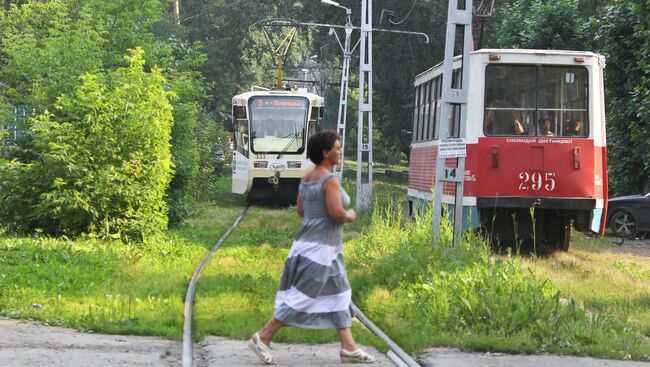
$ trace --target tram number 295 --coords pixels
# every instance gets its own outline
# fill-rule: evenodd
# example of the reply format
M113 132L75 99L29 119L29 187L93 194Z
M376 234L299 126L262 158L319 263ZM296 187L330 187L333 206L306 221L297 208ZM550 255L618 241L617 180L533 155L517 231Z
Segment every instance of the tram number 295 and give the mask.
M556 173L550 172L529 172L523 171L518 174L519 182L518 190L522 191L554 191L556 188Z

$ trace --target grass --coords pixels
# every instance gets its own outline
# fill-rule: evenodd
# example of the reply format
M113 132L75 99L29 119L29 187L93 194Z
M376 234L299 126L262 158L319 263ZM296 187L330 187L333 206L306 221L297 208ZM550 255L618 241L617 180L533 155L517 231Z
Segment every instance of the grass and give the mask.
M252 207L248 212L236 231L225 241L218 257L214 258L204 270L198 286L194 310L195 318L195 336L201 338L206 335L223 335L236 338L245 338L258 329L272 316L275 296L284 264L300 221L293 207L282 209L275 209ZM307 330L295 328L286 328L279 331L276 341L317 343L330 342L339 340L335 330ZM382 350L386 350L388 346L356 322L353 326L354 337L363 344L372 345ZM400 189L400 185L393 183L381 183L376 185L375 197L384 197L397 194ZM358 238L361 234L363 224L357 222L345 232L345 239ZM349 170L343 183L348 192L353 193L353 183L348 176Z
M568 253L558 253L547 258L522 258L492 255L481 240L470 236L461 246L450 248L451 228L444 225L440 243L432 243L430 217L415 222L405 219L406 180L375 173L373 210L362 214L357 222L345 226L345 250L355 303L406 350L413 353L430 346L456 346L464 349L524 353L545 352L643 360L650 356L650 265L646 258L605 252L609 244L602 240L579 236ZM229 179L221 179L219 192L199 205L196 215L186 225L170 230L164 238L142 245L81 239L20 237L0 233L0 314L101 332L148 335L180 339L182 331L183 299L194 268L244 207L244 198L229 193ZM194 338L216 335L243 339L255 331L272 315L274 299L283 265L300 222L293 207L276 209L254 207L204 269L198 284L194 309ZM318 343L338 340L334 330L317 331L288 328L278 333L277 341ZM385 350L386 346L356 323L353 332L359 341ZM354 171L347 170L343 186L354 196Z
M555 254L545 259L531 260L524 260L524 266L531 269L539 276L551 280L560 291L563 298L578 300L579 306L598 314L605 315L631 328L644 337L647 345L650 337L650 263L647 258L630 254L624 254L607 251L612 245L608 238L590 238L579 235L573 247L569 252Z
M650 340L647 333L649 289L613 265L609 267L611 284L602 279L606 269L589 269L578 266L552 267L555 262L562 263L564 256L575 257L580 255L559 253L549 258L524 258L491 255L483 241L470 235L460 246L451 249L451 227L445 226L439 243L432 243L430 218L424 218L414 223L407 223L391 214L374 214L372 229L348 244L348 260L351 278L361 308L405 349L412 352L431 346L454 346L469 350L527 353L547 352L627 359L648 360L650 356Z
M83 330L124 334L155 335L177 339L182 336L183 304L187 285L195 268L216 240L215 233L223 233L241 211L243 201L234 197L225 197L218 202L205 202L200 215L185 226L172 230L164 237L145 244L130 244L81 238L77 239L32 237L19 237L8 234L0 234L0 315L16 318L39 320L47 324L73 327Z

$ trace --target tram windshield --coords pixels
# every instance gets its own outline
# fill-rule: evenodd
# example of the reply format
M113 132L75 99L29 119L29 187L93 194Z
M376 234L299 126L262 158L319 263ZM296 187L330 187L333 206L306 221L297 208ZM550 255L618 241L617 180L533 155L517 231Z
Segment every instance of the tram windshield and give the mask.
M307 119L308 105L308 100L301 97L269 96L260 96L249 99L249 111L252 141L251 148L254 153L304 153L304 130Z
M486 67L485 78L486 91L485 96L484 131L487 136L510 136L514 135L588 137L588 71L585 67L562 66L493 65Z

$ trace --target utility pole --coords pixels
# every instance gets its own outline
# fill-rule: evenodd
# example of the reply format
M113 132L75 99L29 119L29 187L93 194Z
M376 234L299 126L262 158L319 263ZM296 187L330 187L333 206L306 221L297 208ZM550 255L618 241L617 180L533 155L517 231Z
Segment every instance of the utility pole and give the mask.
M433 236L434 241L438 241L440 236L440 226L445 183L451 183L455 188L454 239L453 246L459 245L463 228L463 201L465 162L466 151L465 146L465 137L467 110L467 103L470 65L469 60L470 45L471 41L472 0L449 0L444 63L443 69L441 119L437 127L439 139L435 181L434 203L432 217ZM462 76L460 85L452 88L453 67L456 36L457 29L461 29L464 37L462 55ZM449 130L450 113L454 104L461 106L457 111L460 115L458 131L458 136L454 138L454 132ZM448 160L457 160L456 167L447 167Z
M360 211L368 208L372 197L372 184L373 172L372 149L372 35L372 0L362 0L361 11L360 63L359 72L359 89L357 143L357 177L356 210ZM364 152L367 156L367 182L362 182L362 171L364 160Z
M174 18L175 24L180 25L180 0L173 0L173 6Z
M418 35L425 38L425 42L429 44L429 38L425 33L387 29L376 29L372 27L372 0L361 0L361 27L353 27L350 20L351 10L332 0L320 0L325 4L345 9L347 15L347 21L345 26L304 22L292 20L273 19L261 20L255 23L261 25L292 26L290 27L303 26L325 27L332 28L344 28L346 33L346 46L342 46L344 50L344 63L347 55L347 66L344 64L341 86L341 96L339 108L339 118L337 122L337 130L342 138L341 144L344 149L345 137L345 126L347 103L347 87L349 80L349 63L351 55L359 44L361 44L360 55L359 80L359 99L357 139L357 182L356 209L360 211L368 208L372 197L373 162L372 157L372 30L377 31L400 34ZM353 29L361 29L361 35L359 41L351 51L345 52L346 47L349 51L349 40ZM367 183L362 183L363 160L365 152L367 157ZM341 178L343 169L340 166L340 172ZM281 79L281 73L277 79ZM335 34L339 43L338 35Z
M340 86L340 94L337 123L337 131L341 139L342 155L340 164L333 170L338 174L340 179L343 178L345 139L347 115L348 95L348 88L351 56L353 51L351 48L351 36L353 29L351 22L351 9L346 8L345 40L342 46L337 33L331 27L329 32L334 34L343 52L343 62Z

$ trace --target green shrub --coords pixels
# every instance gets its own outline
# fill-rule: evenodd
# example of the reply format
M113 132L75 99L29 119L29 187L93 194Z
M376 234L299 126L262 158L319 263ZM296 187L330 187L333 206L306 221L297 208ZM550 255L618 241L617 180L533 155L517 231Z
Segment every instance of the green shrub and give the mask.
M14 230L23 231L41 230L53 234L71 234L88 233L106 237L120 237L124 239L140 241L165 229L167 224L167 207L163 197L172 173L170 149L170 134L172 119L170 99L173 95L164 89L165 81L158 68L145 73L142 49L135 49L128 58L128 66L104 73L84 74L81 86L71 95L63 95L57 101L56 110L35 116L31 122L30 133L40 154L35 160L25 163L14 161L0 166L0 220Z

